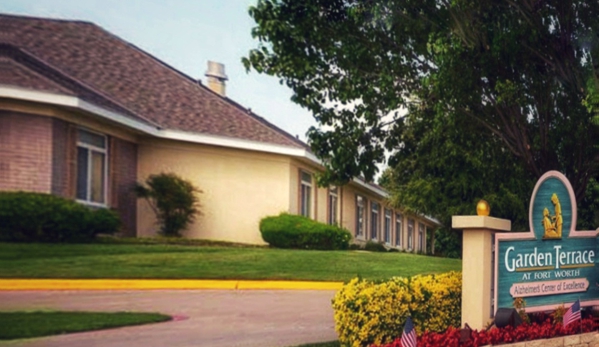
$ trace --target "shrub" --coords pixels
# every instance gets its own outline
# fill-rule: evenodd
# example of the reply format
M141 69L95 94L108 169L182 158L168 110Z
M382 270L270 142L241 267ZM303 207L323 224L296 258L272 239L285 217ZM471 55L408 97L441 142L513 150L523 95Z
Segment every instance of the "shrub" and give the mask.
M104 234L112 234L121 227L121 221L118 215L115 211L107 209L97 209L92 211L92 214L88 221L90 231L92 231L93 235Z
M165 236L181 237L180 233L188 227L195 219L200 212L199 200L196 194L203 193L190 182L180 177L173 173L162 173L155 175L150 175L146 180L147 187L142 184L137 184L134 189L137 197L146 199L156 216L160 229L160 233Z
M446 274L430 275L420 275L409 278L396 277L388 281L379 283L358 279L353 279L336 294L333 300L335 327L342 345L354 347L360 347L375 344L389 343L401 333L407 316L411 316L417 332L430 331L445 331L449 326L459 327L461 318L461 272L451 272Z
M368 241L365 246L364 249L368 251L375 252L387 252L387 249L382 242Z
M351 250L364 250L364 249L361 245L357 244L350 244L348 249Z
M120 226L120 220L117 214L113 211L102 209L93 210L74 201L48 194L21 192L0 192L0 239L7 241L28 242L82 242L92 240L98 233L111 234L116 232Z
M337 250L348 249L351 238L351 234L347 230L334 225L330 225L314 221L308 218L301 216L283 213L278 216L272 216L263 218L260 223L260 230L263 240L273 247L282 248L310 249L329 250Z

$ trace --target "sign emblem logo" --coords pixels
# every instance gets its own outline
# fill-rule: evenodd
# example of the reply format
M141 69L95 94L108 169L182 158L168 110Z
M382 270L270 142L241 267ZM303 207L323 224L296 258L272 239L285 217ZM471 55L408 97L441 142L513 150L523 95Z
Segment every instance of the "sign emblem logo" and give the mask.
M554 206L555 215L550 215L548 207L543 209L543 218L542 223L544 230L544 234L543 239L561 239L562 237L563 219L561 209L561 205L557 194L553 193L551 200Z

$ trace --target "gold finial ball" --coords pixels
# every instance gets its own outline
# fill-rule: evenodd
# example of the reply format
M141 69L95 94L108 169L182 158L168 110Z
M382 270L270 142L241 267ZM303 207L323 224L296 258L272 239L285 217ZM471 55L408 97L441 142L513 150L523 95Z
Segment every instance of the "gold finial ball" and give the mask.
M477 204L476 211L477 209L477 215L482 216L489 216L490 214L490 207L487 201L483 200L480 200Z

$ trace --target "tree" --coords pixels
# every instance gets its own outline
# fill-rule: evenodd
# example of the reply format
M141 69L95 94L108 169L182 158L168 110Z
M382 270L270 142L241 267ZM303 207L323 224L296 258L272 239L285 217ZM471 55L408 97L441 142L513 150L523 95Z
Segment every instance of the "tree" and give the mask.
M145 185L141 184L137 184L134 189L137 196L146 200L154 212L156 216L160 229L161 234L165 236L181 237L180 233L188 227L195 219L200 212L199 200L196 194L203 193L190 182L180 177L173 173L160 173L162 174L150 175L146 180Z
M460 200L474 207L472 199L493 196L504 200L493 208L506 212L505 218L526 219L526 202L535 180L548 170L560 170L570 179L579 203L583 200L588 182L598 172L599 151L595 145L596 129L592 124L593 107L598 99L590 83L597 80L599 61L599 1L530 0L512 1L488 0L387 0L260 0L249 11L257 25L251 33L261 43L242 60L247 68L278 77L293 90L292 100L312 112L321 127L311 128L308 135L313 151L322 159L327 170L321 181L342 183L360 174L370 181L376 172L376 163L385 161L385 151L392 153L390 161L394 173L390 181L396 202L436 216L448 216L448 209L464 210Z

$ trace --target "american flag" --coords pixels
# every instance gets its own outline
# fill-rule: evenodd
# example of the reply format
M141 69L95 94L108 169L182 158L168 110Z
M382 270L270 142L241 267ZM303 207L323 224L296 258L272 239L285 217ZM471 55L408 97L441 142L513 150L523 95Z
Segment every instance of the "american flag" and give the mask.
M568 310L564 315L563 318L563 326L565 327L574 321L582 319L581 318L581 311L580 302L578 299Z
M405 324L403 333L401 337L401 346L404 347L415 347L417 346L416 335L411 317L408 316Z

